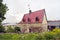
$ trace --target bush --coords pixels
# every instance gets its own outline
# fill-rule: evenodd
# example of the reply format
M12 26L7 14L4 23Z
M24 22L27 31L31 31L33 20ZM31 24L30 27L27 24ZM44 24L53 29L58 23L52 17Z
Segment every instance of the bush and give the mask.
M50 32L48 32L44 34L45 39L48 40L53 40L51 39L55 40L54 36L56 36L51 33L50 35Z
M54 29L53 31L41 33L34 33L22 34L16 34L18 33L12 34L13 33L9 34L0 34L0 40L60 40L60 31L57 30L60 30L60 29Z
M5 30L4 26L0 25L0 33L5 32Z
M15 32L20 32L20 30L21 32L20 27L16 27L14 28Z
M54 36L56 40L60 40L60 28L57 28L52 31L55 35L56 36Z
M11 33L15 32L14 31L14 29L10 26L9 25L6 31L6 32Z
M44 35L41 34L37 36L36 39L37 40L45 40L45 39Z

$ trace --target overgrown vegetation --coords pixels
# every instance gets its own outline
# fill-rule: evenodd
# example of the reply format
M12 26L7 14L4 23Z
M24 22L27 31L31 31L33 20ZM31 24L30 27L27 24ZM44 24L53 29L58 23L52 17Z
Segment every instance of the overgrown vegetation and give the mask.
M0 33L3 32L5 32L5 30L4 26L0 25Z
M10 26L8 26L6 32L7 33L13 33L14 31L14 29Z
M60 40L60 29L54 29L53 31L41 33L34 33L22 34L12 33L10 33L6 34L8 33L0 34L0 40Z
M10 26L9 25L5 31L7 33L20 33L20 27L14 27L14 28Z

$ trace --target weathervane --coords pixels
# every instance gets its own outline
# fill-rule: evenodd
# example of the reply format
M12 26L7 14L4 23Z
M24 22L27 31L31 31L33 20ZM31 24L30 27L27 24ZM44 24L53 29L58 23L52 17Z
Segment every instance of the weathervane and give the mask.
M30 8L30 4L28 4L29 14L32 12Z

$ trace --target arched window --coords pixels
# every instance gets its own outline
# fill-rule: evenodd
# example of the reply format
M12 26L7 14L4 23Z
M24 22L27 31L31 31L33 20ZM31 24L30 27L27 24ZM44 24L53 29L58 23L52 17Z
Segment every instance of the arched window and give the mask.
M29 17L28 20L29 23L31 21Z
M39 21L39 18L37 16L35 20L38 21Z

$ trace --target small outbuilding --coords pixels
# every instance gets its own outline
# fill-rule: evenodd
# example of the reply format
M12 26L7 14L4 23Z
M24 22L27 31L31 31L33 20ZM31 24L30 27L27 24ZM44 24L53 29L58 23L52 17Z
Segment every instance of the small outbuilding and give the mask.
M60 28L60 20L56 20L58 21L47 21L48 23L48 30L52 30L56 28Z

